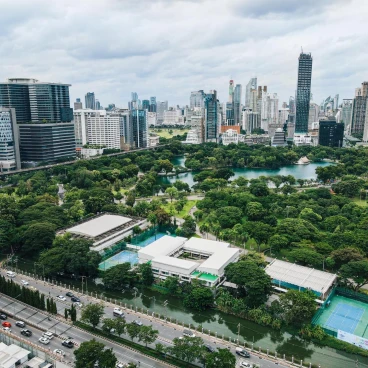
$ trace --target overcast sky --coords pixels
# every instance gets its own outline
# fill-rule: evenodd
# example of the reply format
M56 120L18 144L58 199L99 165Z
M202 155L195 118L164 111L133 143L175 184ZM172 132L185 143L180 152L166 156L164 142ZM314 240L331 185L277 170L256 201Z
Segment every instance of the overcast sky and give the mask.
M189 104L190 91L217 89L221 102L226 102L229 78L243 85L243 102L245 86L251 76L258 76L258 85L268 85L268 92L278 92L281 103L294 95L297 77L297 61L301 48L313 56L312 90L316 103L331 95L340 94L340 99L353 97L355 88L368 78L368 0L360 0L165 0L0 0L0 81L10 77L32 77L43 81L71 83L71 102L78 96L84 101L85 92L94 91L103 106L112 103L125 108L131 92L136 90L141 100L155 95L159 101L169 100L169 105Z

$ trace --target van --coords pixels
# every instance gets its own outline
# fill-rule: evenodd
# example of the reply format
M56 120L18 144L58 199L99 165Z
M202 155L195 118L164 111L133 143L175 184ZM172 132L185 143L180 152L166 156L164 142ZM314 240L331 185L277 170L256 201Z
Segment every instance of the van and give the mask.
M120 317L124 317L124 312L119 308L114 308L113 313L114 316Z
M183 331L183 335L189 337L195 337L195 335L192 331L188 329L184 329Z
M6 275L11 278L14 278L16 275L17 274L11 271L7 271Z
M42 336L43 337L48 338L50 341L54 336L55 335L51 332L47 331L48 332L44 332Z
M236 347L236 351L235 349L236 354L246 358L249 358L250 356L250 354L244 349L240 347Z

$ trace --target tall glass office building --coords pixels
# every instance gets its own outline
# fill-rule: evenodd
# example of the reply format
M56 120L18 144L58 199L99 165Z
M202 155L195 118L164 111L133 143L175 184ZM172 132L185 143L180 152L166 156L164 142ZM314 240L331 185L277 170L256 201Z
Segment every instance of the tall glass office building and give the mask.
M217 98L217 93L215 90L205 95L205 141L217 142L219 131L219 102Z
M309 105L310 103L311 89L312 67L312 62L313 60L311 54L307 54L302 52L299 57L298 74L298 78L296 96L296 112L295 129L295 133L307 133L308 131Z
M129 112L129 116L126 116L123 121L123 133L125 137L125 142L129 148L148 148L148 131L147 114L146 110L138 109L134 109Z

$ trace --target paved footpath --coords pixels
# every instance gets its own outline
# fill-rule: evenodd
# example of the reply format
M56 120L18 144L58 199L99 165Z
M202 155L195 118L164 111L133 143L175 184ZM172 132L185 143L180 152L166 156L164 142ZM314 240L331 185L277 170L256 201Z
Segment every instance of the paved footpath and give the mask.
M103 303L105 308L105 318L111 318L113 315L113 308L117 306L113 300L103 301L94 297L83 295L74 291L61 286L58 286L20 274L12 279L20 284L20 280L27 280L30 285L36 288L47 296L49 295L53 297L57 305L58 313L63 317L65 308L70 308L71 305L70 298L66 297L68 301L62 301L57 299L57 295L65 295L67 291L71 291L80 298L83 305L90 303ZM117 304L124 310L126 321L129 323L138 318L143 324L152 326L159 331L158 341L166 345L170 346L174 338L182 336L183 327L171 322L162 320L150 311L144 313L140 313L125 307L125 303ZM70 336L78 342L89 340L93 337L88 333L78 329L65 322L65 320L55 323L54 319L50 321L35 316L37 324L42 322L42 327L49 329L65 337ZM250 359L245 359L248 362L261 364L261 368L284 367L290 367L290 365L282 359L272 357L253 351ZM166 363L150 362L143 363L144 359L128 351L128 348L124 349L115 344L114 349L119 360L124 362L141 360L141 366L150 367L167 367ZM205 343L215 348L227 348L235 354L236 343L203 334L197 331L196 335L202 337ZM17 318L23 319L32 317L32 315L16 314ZM7 270L1 269L0 273L5 276ZM12 309L11 303L6 307ZM237 357L238 363L242 360ZM2 302L0 308L4 308ZM156 344L152 344L153 349ZM4 299L3 295L0 299Z

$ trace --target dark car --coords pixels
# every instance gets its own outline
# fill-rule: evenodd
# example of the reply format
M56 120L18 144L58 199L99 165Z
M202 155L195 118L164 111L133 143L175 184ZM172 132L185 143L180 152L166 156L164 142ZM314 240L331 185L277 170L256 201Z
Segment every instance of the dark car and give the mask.
M250 358L250 354L244 349L240 347L236 347L236 351L235 349L236 354L246 358Z
M70 340L64 340L62 343L62 345L68 348L72 348L74 347L74 343Z
M21 334L27 337L28 337L32 336L32 332L30 330L26 329L22 329L21 332Z
M7 315L2 313L1 315L0 313L0 319L5 320L7 319Z
M210 345L205 344L204 346L207 351L211 353L213 353L217 350L215 348Z
M72 292L68 292L67 291L66 296L70 297L74 297L74 294Z
M72 296L71 299L72 302L80 302L80 299L78 297Z

